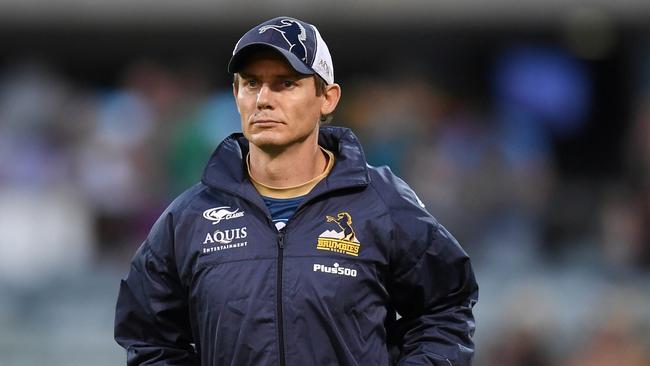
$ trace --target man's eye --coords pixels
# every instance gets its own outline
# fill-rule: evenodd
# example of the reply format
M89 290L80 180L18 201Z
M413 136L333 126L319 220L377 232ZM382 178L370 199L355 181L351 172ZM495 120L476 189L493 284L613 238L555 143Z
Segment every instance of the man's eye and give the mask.
M253 79L245 79L241 82L243 83L242 85L246 88L253 88L257 86L257 80Z
M284 87L291 87L295 85L295 81L291 80L285 80L284 83Z

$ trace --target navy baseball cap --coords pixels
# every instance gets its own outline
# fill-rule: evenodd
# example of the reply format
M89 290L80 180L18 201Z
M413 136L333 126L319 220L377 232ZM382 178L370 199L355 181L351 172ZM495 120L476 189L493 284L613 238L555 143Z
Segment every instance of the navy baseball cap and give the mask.
M233 73L238 72L244 60L251 50L258 47L265 47L273 49L283 56L298 73L305 74L316 74L320 76L329 84L334 83L333 66L330 53L327 46L315 26L297 19L288 17L278 17L259 24L247 32L236 44L228 66L228 72Z

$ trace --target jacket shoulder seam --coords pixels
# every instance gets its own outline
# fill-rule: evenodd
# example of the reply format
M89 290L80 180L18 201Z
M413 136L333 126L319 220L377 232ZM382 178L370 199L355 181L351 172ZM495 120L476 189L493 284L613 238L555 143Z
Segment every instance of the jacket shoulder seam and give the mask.
M388 216L391 223L390 234L390 240L391 244L389 252L391 257L393 257L395 249L395 237L394 233L395 221L389 206L384 197L380 194L379 190L376 186L375 179L370 178L369 185L380 199ZM377 172L370 170L369 175L373 174L378 174Z
M384 198L380 193L378 189L375 185L374 179L370 179L369 185L370 185L375 193L380 199L386 211L387 212L392 224L394 225L395 223L391 212L390 207Z
M198 195L209 188L203 181L199 181L192 186L187 189L179 195L173 200L169 207L169 212L176 212L181 213L190 203L192 198Z
M394 219L389 205L386 200L379 192L378 188L375 187L374 180L371 180L370 184L373 188L373 189L380 198L386 209L389 217L391 221L392 227L395 227L396 223ZM402 278L410 273L415 269L417 264L424 258L423 254L433 245L434 239L427 244L422 251L417 256L418 260L415 261L410 269L403 273L398 276L398 278ZM440 224L436 222L434 225L434 233L438 231ZM391 237L391 242L395 243L394 233ZM392 192L399 196L401 195L397 192ZM390 248L394 250L394 245ZM379 174L376 171L375 174ZM391 229L391 234L393 231Z

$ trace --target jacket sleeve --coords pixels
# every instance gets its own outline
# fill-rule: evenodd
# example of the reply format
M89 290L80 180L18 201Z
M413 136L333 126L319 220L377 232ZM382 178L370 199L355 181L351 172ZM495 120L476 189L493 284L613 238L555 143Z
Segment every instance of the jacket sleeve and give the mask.
M133 258L129 273L121 282L116 308L114 333L116 341L127 350L127 365L198 365L199 361L193 346L188 311L186 291L181 284L175 264L173 252L173 229L170 213L165 213L154 225L150 233Z
M431 365L460 366L471 365L474 350L473 337L475 326L472 309L478 298L478 288L469 258L454 238L424 209L424 205L403 181L395 177L399 195L391 204L390 208L393 225L394 254L391 260L388 287L394 308L401 317L388 325L388 337L394 364L401 366Z

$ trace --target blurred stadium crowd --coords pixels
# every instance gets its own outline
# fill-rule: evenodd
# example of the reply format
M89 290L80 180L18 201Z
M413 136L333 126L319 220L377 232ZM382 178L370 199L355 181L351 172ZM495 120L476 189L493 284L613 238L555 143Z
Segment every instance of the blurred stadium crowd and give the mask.
M456 236L472 257L482 293L477 308L477 366L561 366L650 365L650 64L650 47L642 48L641 57L626 71L634 82L628 103L600 130L591 126L599 110L598 82L588 62L559 47L509 45L493 56L485 93L458 93L416 68L402 72L342 77L344 100L332 123L352 127L363 143L370 163L389 165L412 186L431 212ZM112 316L119 278L127 269L130 258L153 222L173 197L198 180L205 162L218 142L239 127L239 118L227 84L215 86L201 68L175 68L151 58L125 63L110 85L90 85L39 59L20 59L0 67L0 353L0 365L110 365L123 363L124 355L112 341ZM615 129L619 134L601 135Z

